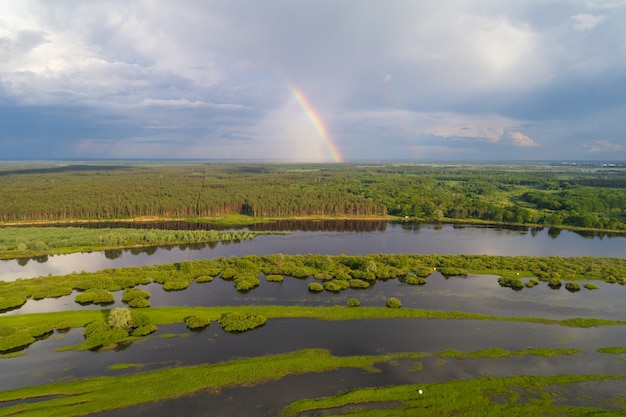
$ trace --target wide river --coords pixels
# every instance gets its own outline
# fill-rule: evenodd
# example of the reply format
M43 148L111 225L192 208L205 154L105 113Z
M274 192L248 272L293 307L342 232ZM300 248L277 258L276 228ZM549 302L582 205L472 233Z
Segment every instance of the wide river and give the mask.
M598 233L578 233L564 230L527 228L509 228L485 226L420 224L407 223L363 222L341 223L342 227L333 227L327 222L321 223L316 227L314 222L291 223L284 229L291 232L287 235L264 235L248 241L210 245L181 246L69 254L30 259L0 261L0 280L9 281L17 279L48 275L59 275L83 271L92 272L108 268L161 264L190 260L258 254L282 253L287 254L371 254L375 253L472 254L536 256L581 256L624 257L626 253L626 235ZM255 226L259 230L277 228L271 225Z
M82 328L55 334L28 347L22 356L1 359L0 391L64 380L103 375L120 375L181 365L211 364L243 357L283 353L306 348L324 348L336 355L363 355L405 352L438 352L450 349L465 351L492 348L516 350L531 348L578 348L581 352L573 356L443 360L435 356L402 360L379 366L380 373L368 373L351 369L289 377L253 387L235 387L216 392L201 391L190 396L97 414L101 417L204 415L270 417L292 401L347 391L358 387L429 383L486 376L584 374L626 374L625 356L598 353L597 348L626 345L623 326L580 328L519 322L464 320L386 319L331 321L304 319L270 319L264 327L240 334L225 333L216 322L203 332L190 332L183 324L167 325L139 342L103 352L56 350L83 342ZM188 247L149 248L52 256L39 259L0 261L0 281L128 266L139 266L208 258L277 253L293 254L304 253L332 254L413 253L625 257L626 236L524 228L371 222L309 223L256 226L256 230L289 230L289 235L263 235L249 241ZM409 286L397 280L381 281L366 290L349 289L341 293L310 293L306 288L312 277L304 280L287 277L283 283L262 282L258 289L243 293L236 291L232 282L219 279L203 284L194 283L185 291L166 292L157 283L141 287L150 292L152 306L281 305L345 305L348 298L358 297L362 306L383 306L389 296L401 298L403 307L473 312L501 316L565 318L577 317L619 319L626 317L622 285L597 282L599 289L574 292L551 289L545 284L518 292L498 285L496 276L446 277L434 272L425 286ZM601 406L612 409L615 397L623 393L623 380L595 385L573 385L559 393L564 404ZM7 315L101 307L97 306L82 307L74 302L75 293L64 297L27 302L22 308L2 314ZM122 363L135 364L139 367L113 371L110 366ZM122 305L118 290L114 307ZM12 404L0 404L0 410Z

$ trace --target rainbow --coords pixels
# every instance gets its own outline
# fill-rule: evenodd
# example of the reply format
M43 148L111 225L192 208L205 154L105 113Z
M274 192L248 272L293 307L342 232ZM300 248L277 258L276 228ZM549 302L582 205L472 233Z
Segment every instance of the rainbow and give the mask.
M310 105L301 91L291 84L289 84L290 89L293 96L305 112L322 139L328 150L331 156L335 162L344 162L344 159L328 133L328 132L321 120L311 105Z

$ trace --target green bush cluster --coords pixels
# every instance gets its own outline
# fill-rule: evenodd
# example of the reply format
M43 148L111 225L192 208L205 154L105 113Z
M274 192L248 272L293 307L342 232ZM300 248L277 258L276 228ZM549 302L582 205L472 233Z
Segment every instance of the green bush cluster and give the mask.
M260 285L260 281L257 274L252 272L237 272L233 278L235 284L235 288L239 291L248 291Z
M324 290L324 286L321 284L317 282L310 282L308 286L308 290L312 292L321 292Z
M391 297L389 298L388 298L386 302L386 306L389 308L400 308L401 306L401 302L397 298Z
M359 307L360 305L360 301L356 298L350 298L347 302L347 307Z
M241 332L253 329L261 326L265 324L267 319L263 316L249 313L232 312L223 314L218 321L219 325L227 332Z
M502 277L501 276L498 280L499 285L503 287L506 287L511 288L515 290L520 290L524 288L524 284L522 280L518 278Z
M350 279L348 281L350 288L357 289L364 289L369 288L370 284L366 281L359 279Z
M570 281L566 283L565 287L567 291L573 292L580 291L581 287L581 286L579 283L571 281Z
M593 290L598 289L598 286L596 284L592 283L588 283L584 285L585 288L589 290Z
M413 285L425 285L427 281L424 277L418 276L416 274L410 273L405 277L404 281L406 284Z
M150 307L150 301L148 300L150 296L149 292L136 288L129 288L124 290L122 297L122 301L130 307L135 308L145 308Z
M189 316L184 319L184 320L188 328L193 330L197 330L205 328L209 326L210 324L210 319L206 317L193 316Z
M284 278L283 275L282 275L271 274L266 276L266 281L269 282L283 282Z
M83 305L90 304L98 304L103 305L110 304L115 302L115 298L114 294L109 291L105 289L92 288L81 293L76 295L75 302Z
M155 332L158 328L145 313L127 308L115 308L110 311L107 320L97 320L89 323L85 326L83 334L85 339L85 344L92 348L118 343L128 338L130 335L139 337Z

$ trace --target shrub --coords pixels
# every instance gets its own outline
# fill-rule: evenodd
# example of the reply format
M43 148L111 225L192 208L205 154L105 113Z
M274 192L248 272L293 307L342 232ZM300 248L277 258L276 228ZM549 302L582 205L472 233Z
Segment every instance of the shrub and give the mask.
M282 275L267 275L266 277L266 281L271 282L283 282L284 278Z
M531 288L539 284L539 280L535 278L532 278L524 284L527 288Z
M405 280L404 280L406 284L413 285L425 285L426 283L426 279L412 274L410 274L406 276Z
M126 289L125 289L121 299L124 302L129 302L134 299L139 298L147 299L150 298L150 293L137 288L128 288Z
M570 281L566 283L565 287L568 291L573 292L580 291L581 287L579 283L571 281Z
M223 329L228 332L241 332L259 327L265 324L267 319L263 316L247 313L234 312L230 313L226 313L221 316L218 322Z
M239 291L247 291L252 289L260 285L260 281L258 278L257 274L253 273L237 273L234 277L235 288Z
M79 294L75 298L75 302L85 305L86 304L110 304L115 302L115 298L114 294L109 291L105 289L95 288L91 288L84 292Z
M584 285L585 288L589 290L593 290L598 289L598 286L594 283L588 283Z
M562 283L560 278L551 278L548 283L549 287L553 289L557 289L561 287Z
M352 279L348 281L350 288L360 289L364 289L369 287L370 285L369 283L363 280L359 279Z
M138 337L145 336L154 332L158 330L157 326L153 324L148 324L136 328L132 330L131 335L134 336Z
M386 306L390 308L400 308L401 306L401 302L397 298L391 297L387 299Z
M325 272L321 272L313 275L315 279L317 279L323 281L328 281L333 279L333 277L329 274Z
M131 326L134 327L139 327L144 326L150 324L152 324L152 321L148 315L142 312L135 310L130 310L131 316Z
M91 335L97 333L102 333L109 329L109 327L108 323L102 320L99 320L88 323L85 327L84 330L84 335L86 338Z
M328 281L324 282L323 287L326 291L334 292L338 292L342 290L342 286L338 281L334 280L330 281Z
M185 322L188 328L193 330L198 329L202 329L207 327L210 325L210 321L208 318L204 317L192 316L190 316L185 318Z
M118 328L109 328L103 332L93 333L86 337L86 343L93 347L101 346L102 345L116 343L128 337L129 335L125 329L117 327Z
M213 276L209 275L203 275L195 278L195 281L198 283L203 283L210 282L214 279Z
M128 306L132 308L145 308L150 307L151 304L149 300L145 298L134 298L128 302Z
M320 292L324 290L324 288L321 283L315 282L311 282L308 286L308 290L312 292Z
M355 298L352 298L347 301L347 307L358 307L360 306L360 302L359 300Z
M163 284L163 289L167 291L178 291L187 289L190 284L190 282L186 280L169 280Z

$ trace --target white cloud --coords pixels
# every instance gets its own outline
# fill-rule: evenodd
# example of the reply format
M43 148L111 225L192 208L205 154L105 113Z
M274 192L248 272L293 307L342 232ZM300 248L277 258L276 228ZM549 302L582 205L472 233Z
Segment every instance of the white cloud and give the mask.
M516 146L524 147L533 146L537 146L537 143L531 138L525 135L520 132L515 131L507 132L507 138L510 139L512 144Z
M577 30L589 30L594 28L607 20L607 15L602 15L582 14L583 13L571 16L571 20L573 20L574 24L574 28Z
M169 107L202 107L225 110L242 110L248 107L240 104L219 103L205 102L199 100L191 101L187 99L160 99L146 98L141 102L141 106L152 107L150 106Z
M595 153L600 152L619 152L624 150L624 146L622 144L614 143L608 140L599 140L589 144L582 146L586 151Z

